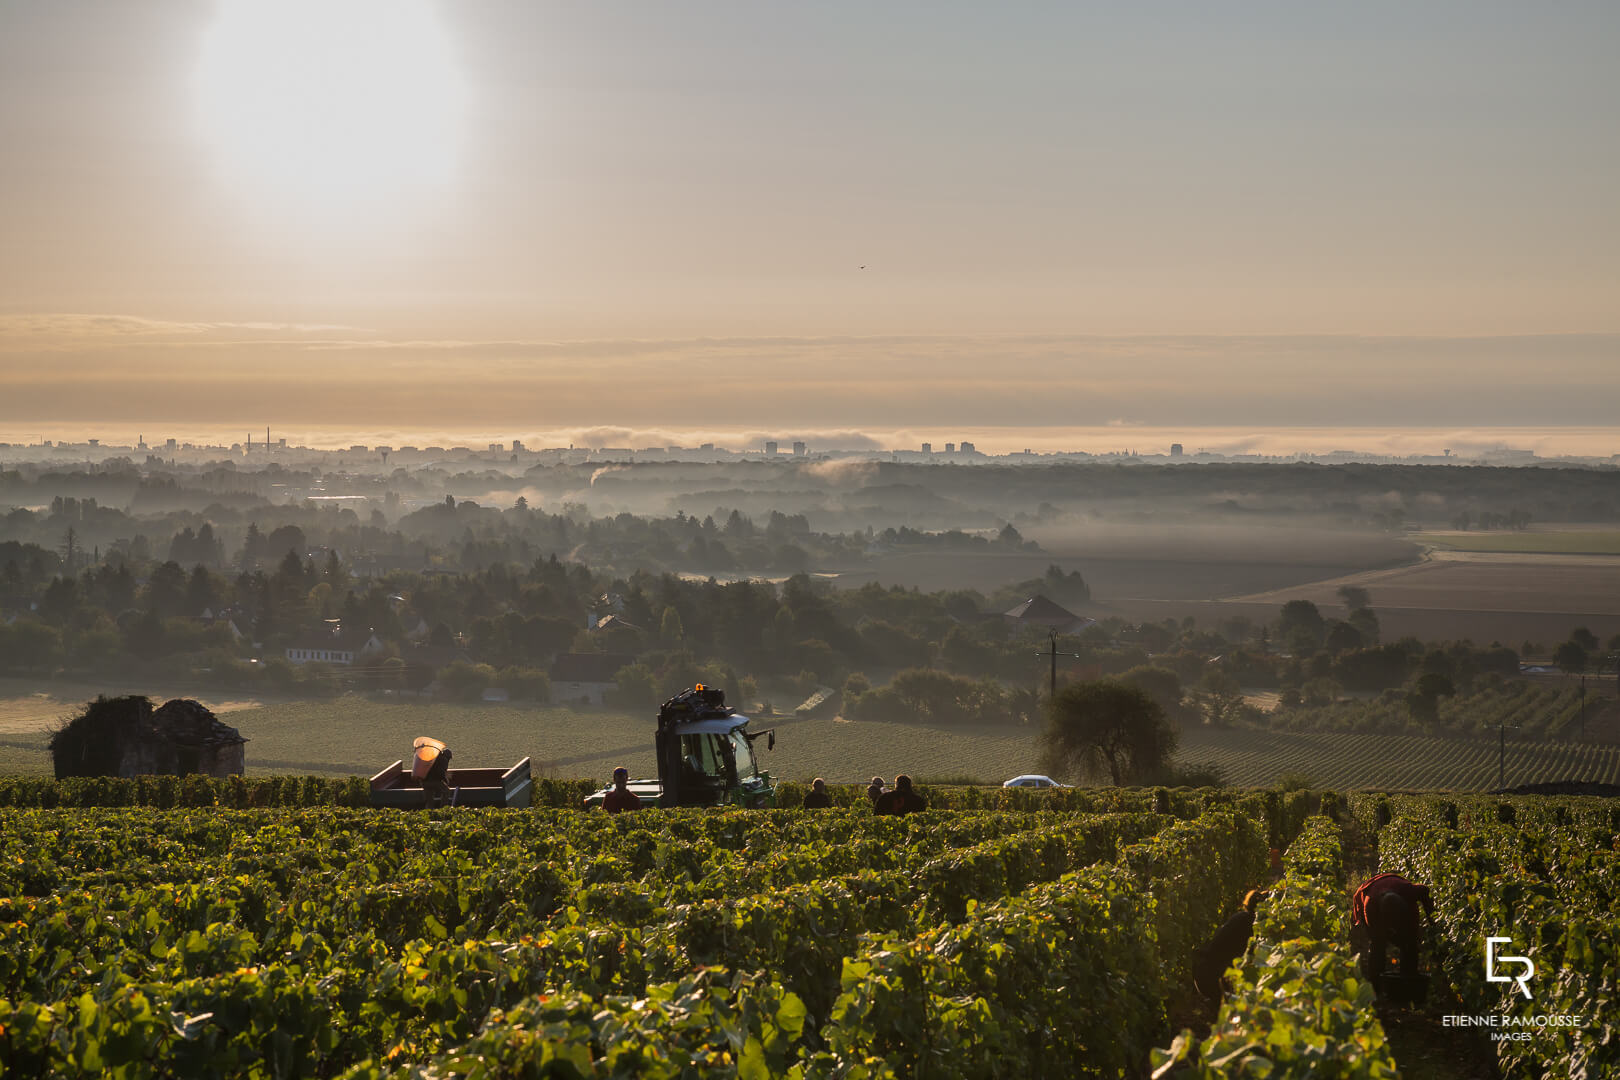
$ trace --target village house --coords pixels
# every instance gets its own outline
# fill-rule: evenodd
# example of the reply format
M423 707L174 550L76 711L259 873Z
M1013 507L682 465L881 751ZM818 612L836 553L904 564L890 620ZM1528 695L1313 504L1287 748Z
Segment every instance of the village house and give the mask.
M605 704L605 695L618 689L615 677L619 670L634 663L635 656L619 653L565 653L557 656L550 671L552 703L575 703L599 706Z
M299 638L287 646L284 651L287 661L296 664L317 662L341 665L353 665L357 659L381 654L386 648L385 643L369 628L363 631L344 631L339 625L331 625L328 629Z

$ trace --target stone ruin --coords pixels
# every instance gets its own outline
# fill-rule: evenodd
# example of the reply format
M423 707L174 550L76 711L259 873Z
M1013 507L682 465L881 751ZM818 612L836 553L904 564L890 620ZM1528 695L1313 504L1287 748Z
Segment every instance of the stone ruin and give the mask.
M56 777L85 776L189 775L198 774L219 777L244 774L244 739L237 730L220 722L209 709L192 699L172 699L156 709L146 696L134 695L114 698L98 697L51 736L50 745Z

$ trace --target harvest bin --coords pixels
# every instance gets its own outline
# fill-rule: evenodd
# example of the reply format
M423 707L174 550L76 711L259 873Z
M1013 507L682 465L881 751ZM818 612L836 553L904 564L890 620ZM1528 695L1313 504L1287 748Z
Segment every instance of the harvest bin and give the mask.
M452 795L450 805L465 806L530 807L532 795L531 758L525 757L509 768L449 768L444 777ZM370 778L370 805L381 807L422 808L428 800L420 782L404 766L403 760L397 760Z

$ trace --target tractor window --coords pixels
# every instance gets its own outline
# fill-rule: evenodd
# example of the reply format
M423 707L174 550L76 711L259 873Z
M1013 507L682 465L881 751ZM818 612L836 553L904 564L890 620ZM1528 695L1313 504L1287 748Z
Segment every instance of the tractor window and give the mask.
M729 735L736 765L737 774L739 778L751 777L757 775L757 766L749 743L740 730L735 730Z
M725 776L725 768L716 751L717 738L708 734L682 735L682 755L685 766L695 772L705 776L719 778Z

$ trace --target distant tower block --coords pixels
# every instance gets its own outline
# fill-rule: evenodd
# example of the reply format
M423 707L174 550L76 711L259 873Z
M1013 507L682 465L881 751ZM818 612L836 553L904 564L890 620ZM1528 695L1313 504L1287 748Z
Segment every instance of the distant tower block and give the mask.
M765 444L765 454L768 456L773 456L777 454L778 450L778 443L775 441L767 441Z
M1170 447L1170 457L1179 457L1183 456L1183 444L1177 443L1172 443Z
M806 444L802 441L795 441L792 445L792 453L796 456L804 456L807 451Z
M960 451L964 454L972 454L976 452L975 446L972 442L964 440L960 445Z
M947 454L954 454L956 451L956 444L953 442L946 442L944 452Z
M921 445L921 454L932 454L932 444L929 442L923 442Z

